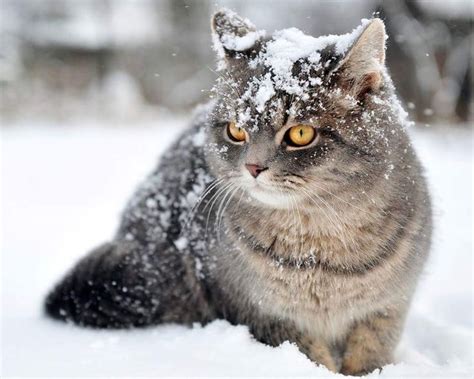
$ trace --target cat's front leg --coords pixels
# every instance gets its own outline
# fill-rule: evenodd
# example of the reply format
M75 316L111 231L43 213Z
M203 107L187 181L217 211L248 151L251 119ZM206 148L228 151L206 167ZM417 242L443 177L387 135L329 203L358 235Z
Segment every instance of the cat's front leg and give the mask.
M404 312L391 309L386 311L377 313L369 317L367 320L357 323L350 332L346 343L346 347L342 362L341 373L348 375L364 375L384 366L392 362L394 350L399 340L404 320Z
M302 336L298 339L297 344L300 350L308 356L308 358L319 365L323 365L328 369L333 372L338 372L337 365L332 354L330 346L322 341L317 341L310 338Z
M254 319L250 323L250 329L254 337L259 341L272 346L278 346L284 342L289 341L296 344L299 350L315 363L324 366L333 372L337 372L338 368L331 351L331 346L321 340L317 340L311 337L306 333L296 328L294 324L285 322L271 322ZM240 320L241 323L246 323L246 320Z

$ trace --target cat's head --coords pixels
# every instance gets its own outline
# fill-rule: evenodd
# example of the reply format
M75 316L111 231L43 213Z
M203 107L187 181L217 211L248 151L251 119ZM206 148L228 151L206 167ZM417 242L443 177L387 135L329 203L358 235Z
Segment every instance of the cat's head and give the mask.
M379 19L366 20L351 33L339 36L310 37L294 28L279 31L270 36L256 29L253 24L229 10L216 12L212 19L214 45L219 57L219 75L215 89L215 106L209 117L207 157L212 170L217 177L242 189L262 204L273 207L289 207L290 203L308 199L314 194L336 193L362 187L378 177L386 175L391 166L392 147L401 129L399 105L384 66L386 33L383 22Z

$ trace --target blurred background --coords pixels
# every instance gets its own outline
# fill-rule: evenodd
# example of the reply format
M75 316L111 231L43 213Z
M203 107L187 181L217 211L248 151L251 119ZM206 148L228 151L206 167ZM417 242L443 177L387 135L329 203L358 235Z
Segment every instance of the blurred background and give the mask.
M3 121L37 118L64 121L79 117L126 122L145 118L152 119L157 111L169 110L174 114L187 112L197 104L206 101L215 78L215 55L211 48L209 18L213 11L222 6L232 8L268 32L292 26L314 36L349 32L360 23L360 18L369 18L376 12L385 20L389 36L387 62L400 95L412 118L422 125L439 123L469 125L473 115L472 85L473 33L473 2L469 0L399 0L392 1L360 0L315 1L290 0L218 0L2 0L0 30L1 37L0 60L1 115Z

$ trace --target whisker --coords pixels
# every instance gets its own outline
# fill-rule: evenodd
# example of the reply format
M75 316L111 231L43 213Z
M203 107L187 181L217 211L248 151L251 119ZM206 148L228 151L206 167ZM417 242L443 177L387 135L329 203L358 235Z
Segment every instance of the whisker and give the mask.
M220 246L221 242L221 234L222 228L221 228L225 211L230 203L234 195L239 188L238 186L235 186L235 188L230 188L228 192L223 198L221 205L224 203L222 210L218 210L217 215L217 235L218 243ZM229 193L230 195L227 201L227 203L225 199Z
M225 177L223 178L217 179L211 182L205 189L199 197L198 199L188 214L185 221L185 228L189 227L190 224L194 218L194 217L197 213L199 207L206 198L212 191L212 190L226 179Z
M203 211L204 213L210 203L209 211L208 209L206 220L205 231L205 240L207 240L208 236L208 230L211 213L214 206L216 202L222 194L224 194L229 187L232 186L232 182L228 183L227 183L217 191L206 206Z

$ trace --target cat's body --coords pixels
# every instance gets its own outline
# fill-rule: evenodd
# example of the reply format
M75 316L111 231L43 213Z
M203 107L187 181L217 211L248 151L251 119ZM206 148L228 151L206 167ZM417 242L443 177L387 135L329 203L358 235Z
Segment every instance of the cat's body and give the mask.
M428 194L420 167L398 115L393 89L387 76L365 64L358 52L377 53L368 36L377 35L380 43L380 22L376 20L356 35L357 40L347 54L321 53L322 64L312 71L303 65L291 74L321 76L324 86L317 80L301 94L295 95L272 63L266 66L248 62L264 62L272 48L249 23L228 12L221 12L214 17L214 27L226 60L227 70L217 87L217 99L201 112L194 124L164 156L159 166L142 185L128 205L116 238L84 258L47 299L47 310L51 315L86 325L102 327L128 327L170 322L208 322L217 318L248 325L258 340L275 345L287 340L295 342L313 360L333 370L356 374L367 372L391 361L417 280L429 250L431 227L431 213ZM287 134L292 126L305 123L318 126L316 136L305 146L292 148ZM245 140L233 140L226 131L233 119L245 128ZM242 51L239 38L255 33L254 44ZM270 77L273 82L272 91L257 92ZM232 42L228 37L229 33L238 37Z

